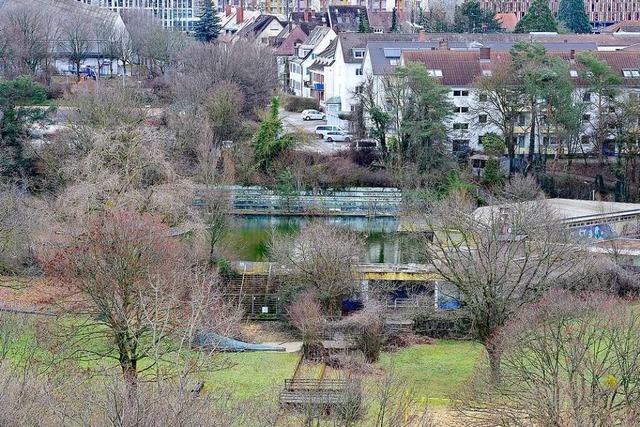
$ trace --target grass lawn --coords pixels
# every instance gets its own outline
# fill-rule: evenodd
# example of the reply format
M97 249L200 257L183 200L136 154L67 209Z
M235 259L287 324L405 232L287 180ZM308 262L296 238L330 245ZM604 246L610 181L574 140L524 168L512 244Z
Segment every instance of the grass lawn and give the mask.
M474 367L481 359L484 350L480 344L468 341L438 340L431 344L426 344L409 347L393 353L382 353L378 366L399 376L408 387L412 388L419 399L426 399L433 404L447 404L451 394L464 384L471 374Z
M225 356L233 364L231 368L208 374L207 384L218 386L233 394L236 398L248 398L271 393L281 388L285 379L292 378L299 357L298 353L270 352L247 352L243 353L233 353Z

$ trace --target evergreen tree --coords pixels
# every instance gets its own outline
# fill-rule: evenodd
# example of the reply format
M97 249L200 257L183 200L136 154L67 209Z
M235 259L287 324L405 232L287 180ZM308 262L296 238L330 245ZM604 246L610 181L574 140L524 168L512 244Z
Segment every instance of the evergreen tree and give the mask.
M528 11L518 23L515 28L514 32L517 33L544 32L557 32L558 29L557 24L552 14L548 4L548 0L533 0Z
M399 32L398 19L397 13L397 9L394 7L392 11L392 20L390 32Z
M204 0L203 5L203 9L198 21L194 25L194 35L197 40L203 43L209 43L217 39L221 29L220 19L213 7L212 0Z
M369 24L367 16L365 11L365 13L360 15L358 30L359 33L368 33L372 32L372 31Z
M282 121L279 117L279 100L276 96L271 99L270 111L260 125L259 129L255 136L253 141L256 166L262 171L266 171L270 166L272 161L278 157L280 153L292 144L292 138L288 135L282 135L283 131Z
M495 17L492 11L481 9L479 2L476 0L466 0L463 4L456 8L454 30L461 33L486 33L499 32L502 30L501 23Z
M557 17L559 22L563 23L568 29L575 33L591 33L591 27L585 10L584 1L582 0L561 0L560 3Z

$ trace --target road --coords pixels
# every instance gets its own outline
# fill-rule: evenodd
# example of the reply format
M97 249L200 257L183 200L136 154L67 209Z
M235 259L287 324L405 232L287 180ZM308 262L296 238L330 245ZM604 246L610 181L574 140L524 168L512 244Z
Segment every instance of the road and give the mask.
M314 120L306 121L302 119L300 113L281 110L280 114L283 124L284 131L288 133L301 133L309 137L297 143L295 149L301 151L310 152L314 152L322 154L333 154L337 152L345 150L349 148L349 143L331 142L327 142L319 138L315 133L315 127L319 125L323 125L327 122L323 120Z

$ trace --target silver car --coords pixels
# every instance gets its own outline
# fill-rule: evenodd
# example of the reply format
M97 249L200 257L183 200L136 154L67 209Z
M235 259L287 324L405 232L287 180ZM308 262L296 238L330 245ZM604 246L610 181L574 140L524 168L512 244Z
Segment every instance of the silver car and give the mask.
M325 114L319 111L311 109L306 110L302 111L301 116L303 120L325 120L326 117Z
M343 131L331 131L326 133L324 139L328 142L350 142L351 140L351 136L347 133Z

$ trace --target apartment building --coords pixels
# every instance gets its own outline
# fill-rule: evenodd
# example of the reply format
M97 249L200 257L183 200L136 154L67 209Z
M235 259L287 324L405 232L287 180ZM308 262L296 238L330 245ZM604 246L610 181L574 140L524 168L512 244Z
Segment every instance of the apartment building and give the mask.
M453 115L448 121L449 137L455 148L466 147L482 151L483 138L486 134L492 132L500 134L500 130L487 120L487 115L496 113L488 102L480 96L474 84L481 76L488 76L500 69L510 65L511 59L509 52L494 52L488 47L483 47L478 50L457 51L448 49L437 49L405 50L401 52L399 64L404 65L411 63L423 65L433 77L449 89L448 95L454 107ZM607 114L615 114L615 103L609 98L597 99L596 94L589 92L580 64L575 59L575 50L560 52L549 52L567 61L576 87L574 95L576 102L582 102L584 106L583 122L580 137L574 152L591 151L593 147L597 113L597 106L604 108ZM636 97L640 98L640 58L635 51L611 51L607 52L593 51L594 55L609 65L623 80L620 98ZM549 153L560 149L555 131L543 116L537 119L534 133L536 150ZM528 150L532 116L525 108L519 115L515 124L516 151L523 154ZM612 150L614 134L610 133L605 136L610 142L602 149ZM640 126L640 122L634 124Z
M121 15L129 11L145 11L159 20L165 28L173 28L184 31L191 31L199 13L199 5L198 0L77 0L83 3L93 5L116 12Z
M629 20L640 20L640 0L585 0L584 5L589 20L593 27L597 29L622 21ZM514 13L518 19L522 18L527 11L531 3L531 0L480 0L480 4L482 8L493 11L497 14ZM549 3L552 13L557 14L560 0L550 0Z

